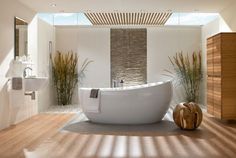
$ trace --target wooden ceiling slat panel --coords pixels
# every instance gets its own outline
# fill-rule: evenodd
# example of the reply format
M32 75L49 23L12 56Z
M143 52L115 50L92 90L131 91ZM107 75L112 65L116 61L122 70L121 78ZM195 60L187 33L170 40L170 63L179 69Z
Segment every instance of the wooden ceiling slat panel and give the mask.
M163 25L168 17L168 14L166 13L165 12L164 17L162 21L162 23Z
M129 17L128 25L129 23L131 26L132 22L132 13L128 13Z
M139 14L140 13L136 13L135 16L135 23L137 26L138 22L138 20L139 16L138 18Z
M127 24L130 25L131 23L130 24L131 19L131 14L129 13L126 14L128 15Z
M156 13L155 19L153 21L153 25L156 25L156 22L159 16L159 13Z
M125 24L124 23L123 20L123 15L124 14L120 13L119 14L121 21L121 25Z
M106 14L104 13L101 14L104 20L106 25L107 25L111 22L109 20L111 19L107 18Z
M102 25L101 19L97 16L99 15L95 13L93 13L93 16L96 18L98 25Z
M98 25L98 21L97 20L92 13L89 14L90 16L93 20L96 25Z
M114 14L111 14L112 20L113 20L113 24L111 25L116 25L117 23L115 17L114 19Z
M90 13L92 14L90 14L91 16L94 20L96 25L99 25L99 21L98 20L94 15L95 14Z
M141 25L142 17L143 19L143 15L144 14L140 13L138 21L138 24Z
M149 24L149 22L151 19L151 13L148 13L147 19L145 23L148 24Z
M90 20L93 25L164 25L170 17L173 14L169 12L163 13L152 12L148 13L141 12L137 13L126 13L117 12L113 13L85 13L85 16Z
M137 18L137 14L139 13L134 13L134 24L137 24L136 20Z
M150 14L146 13L145 12L145 17L143 23L141 24L146 24L147 23L148 15Z
M158 21L158 25L161 25L161 21L163 17L163 13L161 13Z
M108 14L107 18L111 20L109 21L112 22L108 25L113 25L114 23L113 19L112 18L111 13L106 13Z
M161 21L160 21L162 25L163 25L166 20L167 16L167 14L165 13L163 13L163 17Z
M104 20L106 25L107 25L111 22L109 20L111 19L107 18L106 14L104 13L101 14Z
M167 20L169 19L172 14L173 13L168 13L166 16L165 21L164 19L163 24L166 24Z
M98 14L97 15L102 25L105 25L106 22L104 20L101 14L102 13Z
M159 15L159 13L156 13L155 17L154 17L152 22L154 26L155 24L156 26L156 22Z
M118 18L118 13L115 13L114 16L117 22L117 24L120 24L119 17Z
M155 13L150 13L149 19L148 22L149 26L150 25L153 19L153 14Z
M141 26L143 24L146 16L146 13L142 13L142 18L140 24Z
M150 25L154 25L154 22L157 15L157 13L153 13L152 19L150 23Z
M131 19L130 20L132 26L133 24L133 13L130 13L130 15Z
M149 17L149 13L146 13L146 17L144 23L147 24Z
M116 14L115 12L114 16L116 19L118 24L120 24L120 20L117 12Z
M132 22L133 24L137 24L135 22L135 17L136 13L132 13L132 17L133 17Z
M145 23L146 24L148 24L148 22L150 18L150 13L147 13L147 17Z
M155 15L155 13L151 13L151 15L150 19L148 23L150 24L148 25L152 25L152 22Z
M122 25L122 18L120 13L117 13L118 19L119 17L120 25Z
M161 13L159 13L155 22L155 25L159 25L159 22L161 17Z
M165 18L165 14L163 13L162 12L162 16L160 21L159 21L161 25L162 25Z
M116 22L116 25L119 25L119 20L116 14L117 13L112 14L114 15L114 18Z
M126 24L126 13L123 13L123 17L124 19L123 24Z

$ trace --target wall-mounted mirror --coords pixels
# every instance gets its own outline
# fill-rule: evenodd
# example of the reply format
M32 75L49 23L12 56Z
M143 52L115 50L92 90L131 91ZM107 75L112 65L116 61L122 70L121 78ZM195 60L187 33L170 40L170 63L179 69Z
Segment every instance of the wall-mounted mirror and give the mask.
M28 23L21 19L22 18L15 17L14 22L14 27L15 31L14 29L15 35L14 33L15 39L15 46L14 59L16 59L18 57L27 56L28 54Z

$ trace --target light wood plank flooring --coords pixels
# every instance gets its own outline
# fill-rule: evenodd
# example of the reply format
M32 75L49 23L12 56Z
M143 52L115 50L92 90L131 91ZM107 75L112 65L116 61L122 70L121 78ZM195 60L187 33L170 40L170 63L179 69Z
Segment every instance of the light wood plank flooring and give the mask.
M0 131L0 158L15 158L19 157L34 158L70 158L103 157L136 158L143 157L156 158L154 157L181 158L215 158L236 157L236 123L222 123L206 114L204 115L204 119L200 129L195 131L182 131L177 129L177 134L167 134L158 135L155 133L143 136L108 135L85 135L74 133L60 131L61 127L75 115L73 114L40 114L17 125L4 130Z

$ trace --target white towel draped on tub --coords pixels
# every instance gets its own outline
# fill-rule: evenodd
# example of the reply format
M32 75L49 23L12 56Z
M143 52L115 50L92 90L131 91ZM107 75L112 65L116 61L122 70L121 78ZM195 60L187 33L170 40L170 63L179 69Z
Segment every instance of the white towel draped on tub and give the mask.
M100 113L100 104L101 92L99 89L98 96L97 98L90 98L90 94L92 89L90 88L82 88L84 89L79 91L80 95L79 93L80 99L80 103L83 108L84 112L96 113Z

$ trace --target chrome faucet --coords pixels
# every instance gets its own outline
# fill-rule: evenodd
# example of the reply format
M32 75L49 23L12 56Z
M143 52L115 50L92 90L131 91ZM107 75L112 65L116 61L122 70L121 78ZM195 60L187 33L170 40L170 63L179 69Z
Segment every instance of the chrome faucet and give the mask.
M32 68L30 67L25 67L23 72L23 76L24 78L27 77L27 69L31 70L31 76L32 74Z
M118 87L118 83L117 80L113 80L113 84L112 87L114 88Z

